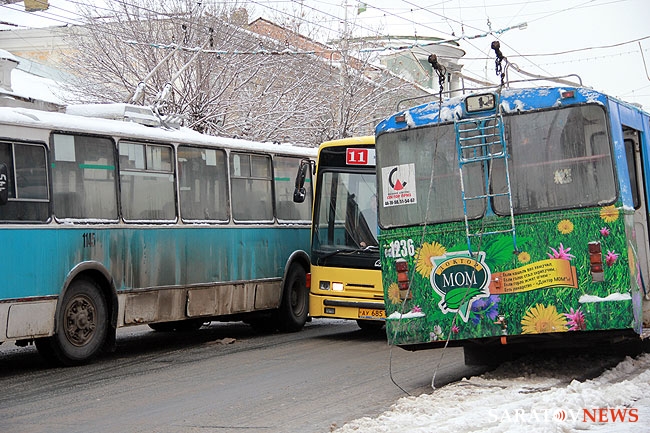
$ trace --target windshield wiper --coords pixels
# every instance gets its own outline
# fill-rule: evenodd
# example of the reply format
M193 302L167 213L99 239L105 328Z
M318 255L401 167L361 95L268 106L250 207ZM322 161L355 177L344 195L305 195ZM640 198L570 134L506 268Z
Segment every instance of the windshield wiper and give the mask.
M343 253L347 253L356 252L359 250L355 249L338 249L325 254L324 254L318 258L320 259L326 259L335 255L337 255Z
M352 249L338 249L327 253L320 256L318 260L323 260L336 255L341 254L346 254L364 252L372 252L379 251L379 247L374 245L370 245L362 248Z

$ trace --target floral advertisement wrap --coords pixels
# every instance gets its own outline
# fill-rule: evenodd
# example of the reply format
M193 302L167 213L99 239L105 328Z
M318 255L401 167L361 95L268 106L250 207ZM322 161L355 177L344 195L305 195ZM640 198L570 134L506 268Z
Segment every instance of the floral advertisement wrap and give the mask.
M473 237L470 244L474 254L469 253L464 223L449 223L426 227L414 227L384 231L381 236L382 270L385 293L387 320L387 336L391 344L403 345L490 337L634 328L641 330L640 281L633 238L628 246L626 239L632 238L632 215L626 216L621 205L514 217L517 234L503 233ZM501 228L487 218L470 227L474 234L482 230L497 231Z

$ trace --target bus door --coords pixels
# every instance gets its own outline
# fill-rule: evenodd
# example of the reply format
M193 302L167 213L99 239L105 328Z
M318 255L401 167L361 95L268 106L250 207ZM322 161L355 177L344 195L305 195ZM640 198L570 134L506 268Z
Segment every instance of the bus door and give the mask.
M636 130L625 128L624 133L624 141L634 207L634 224L637 241L637 255L642 277L642 285L646 295L650 296L650 290L649 286L650 282L650 240L648 216L648 211L644 179L648 174L644 169L642 161L642 151L641 134ZM645 302L644 313L644 327L650 327L650 302Z

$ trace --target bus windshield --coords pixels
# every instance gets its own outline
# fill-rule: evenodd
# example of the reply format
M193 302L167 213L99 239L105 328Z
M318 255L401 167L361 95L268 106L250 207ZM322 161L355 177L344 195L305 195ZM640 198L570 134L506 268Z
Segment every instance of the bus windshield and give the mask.
M323 254L338 250L357 250L378 245L377 239L376 188L376 177L374 172L367 173L327 171L323 173L320 181L320 194L317 200L314 217L313 248Z
M513 209L515 214L610 204L616 199L613 165L605 113L602 107L594 104L504 116L503 122L508 148ZM508 197L498 194L507 191L504 160L496 158L492 164L467 164L463 170L463 183L465 196L483 196L483 199L467 201L465 210L461 198L461 180L458 174L458 153L455 136L454 124L447 123L378 136L378 156L383 167L411 165L414 169L416 199L414 204L398 205L384 202L380 209L382 226L393 227L462 220L466 210L468 219L481 218L489 209L497 215L506 215L510 213ZM484 135L478 134L476 139L466 140L463 156L470 159L471 146L479 143ZM478 131L487 131L492 125L478 124ZM488 193L493 196L490 203L486 202ZM391 176L382 176L382 180L391 181ZM445 205L431 205L434 201Z

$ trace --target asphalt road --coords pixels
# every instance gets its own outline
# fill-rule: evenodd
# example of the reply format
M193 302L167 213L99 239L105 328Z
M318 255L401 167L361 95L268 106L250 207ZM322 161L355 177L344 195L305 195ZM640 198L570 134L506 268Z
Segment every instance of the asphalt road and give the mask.
M20 348L10 345L0 346L0 433L67 432L181 433L193 432L278 432L323 433L359 417L379 415L400 397L430 392L434 372L438 386L481 372L478 368L465 368L461 349L453 349L410 352L388 346L383 333L361 331L354 322L314 319L300 333L261 335L242 323L212 323L196 332L186 333L160 333L143 326L118 330L117 351L101 357L89 365L67 368L50 368L41 359L33 347Z

